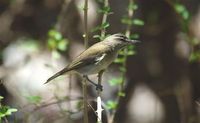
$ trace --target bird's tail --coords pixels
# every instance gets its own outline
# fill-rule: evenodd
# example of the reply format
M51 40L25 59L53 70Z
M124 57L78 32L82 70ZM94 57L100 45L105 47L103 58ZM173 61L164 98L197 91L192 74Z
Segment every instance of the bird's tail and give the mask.
M52 76L43 84L46 84L50 82L50 81L58 77L59 76L60 76L68 72L69 71L71 70L67 68L65 68L63 69Z

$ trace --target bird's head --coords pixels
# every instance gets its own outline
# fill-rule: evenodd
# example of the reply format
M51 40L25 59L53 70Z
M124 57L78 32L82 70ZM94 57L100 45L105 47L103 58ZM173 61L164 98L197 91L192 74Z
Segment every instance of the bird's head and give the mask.
M106 43L107 41L109 45L116 49L120 49L123 48L128 45L134 44L139 42L141 41L136 40L132 40L125 36L125 35L118 33L116 34L112 34L114 35L109 36L105 39Z

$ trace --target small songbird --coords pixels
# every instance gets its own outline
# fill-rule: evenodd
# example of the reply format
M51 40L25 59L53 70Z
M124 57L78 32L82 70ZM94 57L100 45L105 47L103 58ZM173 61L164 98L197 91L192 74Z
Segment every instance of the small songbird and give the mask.
M82 75L88 79L87 75L96 74L104 70L114 61L118 54L118 51L126 46L130 44L134 44L140 41L135 40L132 40L128 39L125 35L121 34L114 34L110 36L109 36L102 41L95 44L90 47L84 51L77 57L66 67L49 78L45 83L47 83L59 76L62 75L66 74L73 71L77 72Z

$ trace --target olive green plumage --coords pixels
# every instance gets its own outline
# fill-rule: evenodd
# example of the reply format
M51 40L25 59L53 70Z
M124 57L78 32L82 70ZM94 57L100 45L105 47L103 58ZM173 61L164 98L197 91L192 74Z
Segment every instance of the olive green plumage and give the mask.
M107 68L114 60L117 56L119 50L126 46L130 44L134 44L138 42L138 41L129 39L125 36L121 34L115 34L108 37L102 41L95 44L90 47L84 51L77 57L66 67L49 78L45 83L47 83L59 76L62 75L66 74L69 72L74 71L80 73L78 74L86 75L95 74Z

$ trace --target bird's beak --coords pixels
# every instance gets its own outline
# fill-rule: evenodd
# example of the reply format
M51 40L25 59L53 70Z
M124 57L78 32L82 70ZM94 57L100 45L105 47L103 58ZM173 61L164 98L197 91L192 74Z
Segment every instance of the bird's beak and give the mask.
M128 39L127 42L130 44L140 43L142 41Z

